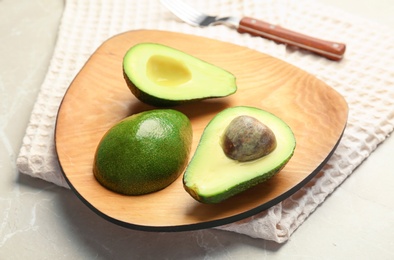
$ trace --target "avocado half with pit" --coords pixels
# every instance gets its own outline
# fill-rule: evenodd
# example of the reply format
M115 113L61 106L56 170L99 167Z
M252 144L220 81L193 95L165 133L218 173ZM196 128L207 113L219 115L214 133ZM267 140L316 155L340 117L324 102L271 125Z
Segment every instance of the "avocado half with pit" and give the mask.
M126 53L123 60L123 74L129 88L136 97L143 102L151 105L160 107L177 105L186 102L210 98L224 97L235 93L237 89L235 76L231 73L221 68L176 49L164 45L153 43L140 43L130 48Z
M216 115L205 128L195 152L183 176L183 184L186 191L197 201L205 203L218 203L269 179L281 170L293 156L296 145L296 139L290 127L281 119L269 112L253 107L240 106L225 109Z

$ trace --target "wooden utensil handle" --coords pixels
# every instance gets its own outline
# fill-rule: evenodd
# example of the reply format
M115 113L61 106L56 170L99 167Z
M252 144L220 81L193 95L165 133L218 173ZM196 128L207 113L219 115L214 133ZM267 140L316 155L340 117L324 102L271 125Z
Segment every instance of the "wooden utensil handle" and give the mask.
M289 45L298 47L315 53L325 57L332 60L338 61L342 59L346 49L346 45L342 43L333 42L320 39L298 33L263 21L248 17L245 17L241 19L238 29L238 32L243 33L248 33L255 36L260 36L281 43L289 44Z

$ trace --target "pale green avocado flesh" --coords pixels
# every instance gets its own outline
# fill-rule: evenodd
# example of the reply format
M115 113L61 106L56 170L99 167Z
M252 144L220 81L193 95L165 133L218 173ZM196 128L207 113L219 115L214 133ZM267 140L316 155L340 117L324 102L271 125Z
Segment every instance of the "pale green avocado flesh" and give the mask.
M156 106L171 106L183 103L202 99L224 97L235 93L237 89L235 76L231 73L221 68L176 49L164 45L152 43L140 43L130 48L126 53L123 60L123 69L124 77L131 92L140 100L145 103Z
M184 188L193 198L200 202L207 203L218 203L226 199L267 180L280 171L291 158L295 150L296 142L293 132L287 124L279 118L268 112L257 108L251 107L240 106L226 109L215 116L205 128L195 153L186 169L183 179ZM244 162L237 161L226 156L221 145L221 141L227 127L234 118L244 115L247 115L255 118L271 129L275 136L276 140L276 147L272 152L265 156L255 160Z

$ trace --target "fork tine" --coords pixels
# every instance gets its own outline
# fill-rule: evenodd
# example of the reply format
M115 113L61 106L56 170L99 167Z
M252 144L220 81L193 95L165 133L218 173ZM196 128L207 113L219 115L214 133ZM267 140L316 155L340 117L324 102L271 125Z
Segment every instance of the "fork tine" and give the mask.
M197 18L203 16L204 16L204 14L200 12L188 5L181 1L177 1L179 6L184 12L188 14L192 17L196 17Z
M185 21L194 25L199 25L199 23L205 16L204 14L198 11L186 4L181 1L173 0L161 0L161 3L165 6L172 12L181 19Z

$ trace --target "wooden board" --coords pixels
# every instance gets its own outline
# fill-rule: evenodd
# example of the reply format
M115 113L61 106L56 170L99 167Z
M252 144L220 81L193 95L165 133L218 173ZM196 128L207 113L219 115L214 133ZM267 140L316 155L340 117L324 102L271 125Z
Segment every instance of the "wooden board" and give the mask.
M91 57L69 87L59 110L56 128L55 139L58 156L63 173L73 191L95 212L109 220L129 228L158 231L173 231L199 229L225 224L248 217L272 206L294 193L316 174L329 158L341 137L347 121L348 107L343 97L320 80L298 68L265 54L232 44L195 36L163 31L140 30L127 32L116 36L103 43ZM191 118L194 134L192 152L194 152L204 128L214 115L225 108L240 105L246 105L262 108L282 118L292 129L296 135L297 146L293 157L284 169L272 179L224 202L214 205L207 205L196 202L184 191L181 177L170 186L159 192L141 196L123 196L103 188L95 179L92 173L93 161L95 150L103 134L114 124L125 117L142 111L155 108L139 102L128 89L122 74L122 60L125 53L132 45L142 42L150 42L161 43L178 49L221 67L233 73L237 79L238 91L230 97L202 101L175 107Z

